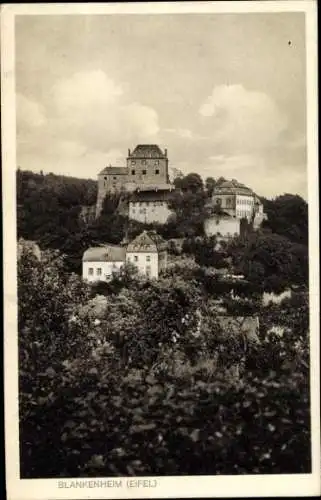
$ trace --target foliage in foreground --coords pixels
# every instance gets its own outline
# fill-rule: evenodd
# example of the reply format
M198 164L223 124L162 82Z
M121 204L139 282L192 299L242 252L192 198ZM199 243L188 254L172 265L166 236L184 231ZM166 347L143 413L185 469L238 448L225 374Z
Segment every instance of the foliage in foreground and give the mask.
M134 280L101 299L103 306L99 312L90 307L89 291L76 276L65 278L61 258L48 256L40 263L25 255L20 259L18 271L19 316L21 470L23 478L48 477L199 474L292 473L310 471L309 393L308 380L308 308L305 296L298 296L296 304L287 303L262 309L261 343L244 352L240 338L218 329L215 305L194 279L170 274L158 282ZM276 324L284 326L284 334L273 334L270 329ZM236 366L239 376L235 378L228 369ZM205 313L203 322L199 321L199 311Z

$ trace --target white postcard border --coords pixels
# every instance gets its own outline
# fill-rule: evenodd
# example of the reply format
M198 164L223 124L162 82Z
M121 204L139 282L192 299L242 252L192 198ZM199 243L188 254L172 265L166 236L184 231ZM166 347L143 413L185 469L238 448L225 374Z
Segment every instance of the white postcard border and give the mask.
M7 494L9 500L48 500L74 498L80 499L91 498L133 498L218 497L302 496L320 494L320 433L319 416L320 412L319 321L319 266L318 262L319 244L318 198L317 103L317 28L316 1L305 1L247 2L199 2L103 4L38 4L4 5L1 9L2 116L2 149L3 167L2 178L4 262L5 384L5 394ZM127 481L139 478L122 478L122 486L91 487L73 488L62 486L61 480L70 485L73 479L63 480L55 479L19 480L18 370L17 327L17 303L16 284L17 280L16 257L16 197L15 174L16 167L15 130L14 15L87 14L136 14L189 13L193 12L213 13L270 12L306 12L307 91L308 161L309 239L311 347L311 365L312 465L312 474L225 476L204 476L144 478L148 481L157 480L157 486L130 486ZM105 479L85 479L88 483Z

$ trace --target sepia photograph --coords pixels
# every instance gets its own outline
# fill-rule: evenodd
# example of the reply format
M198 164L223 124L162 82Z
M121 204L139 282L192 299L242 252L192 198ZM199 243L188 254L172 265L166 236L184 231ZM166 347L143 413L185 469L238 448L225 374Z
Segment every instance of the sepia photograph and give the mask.
M205 496L261 496L263 487L271 495L320 494L319 357L319 252L317 123L315 2L257 2L190 2L103 4L4 6L2 13L2 95L5 344L7 481L12 500L72 498L147 498Z

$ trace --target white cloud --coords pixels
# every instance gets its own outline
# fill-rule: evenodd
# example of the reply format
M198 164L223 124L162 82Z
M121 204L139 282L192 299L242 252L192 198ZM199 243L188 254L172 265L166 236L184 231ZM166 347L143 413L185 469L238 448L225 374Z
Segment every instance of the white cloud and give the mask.
M217 148L224 152L248 152L273 147L277 142L282 132L286 131L287 123L286 118L278 108L273 99L263 92L250 91L246 89L241 85L221 85L214 88L211 94L199 108L199 112L203 119L210 120L212 127L212 135Z
M121 111L123 115L122 118L125 131L126 129L132 132L136 135L148 138L155 135L159 132L158 117L157 113L153 108L137 103L132 103L122 107Z
M202 136L189 129L183 128L167 128L163 130L165 134L167 133L177 137L178 138L183 139L194 140L192 141L201 140L205 140L210 138L203 136Z
M203 172L205 177L211 175L217 178L222 176L228 179L234 178L252 188L258 195L270 197L279 195L288 192L296 193L306 198L306 170L303 165L283 164L281 169L279 165L274 165L274 159L261 155L241 154L239 155L214 155L209 158L210 162L204 168Z
M154 109L137 102L128 102L121 86L114 81L103 72L104 71L81 72L59 82L52 88L52 94L54 107L53 112L57 128L64 134L75 140L85 143L90 148L104 151L114 146L118 147L122 143L130 144L140 139L144 142L148 138L155 136L159 132L158 115Z
M111 103L116 101L123 93L121 86L118 85L101 70L95 70L90 72L77 72L70 77L57 82L52 89L53 96L58 110L62 113L68 111L77 113L82 112L86 109L96 111L98 106L103 108Z
M23 131L37 127L40 127L45 124L46 120L44 108L37 102L28 98L21 94L17 94L16 99L17 126L19 131L23 132Z

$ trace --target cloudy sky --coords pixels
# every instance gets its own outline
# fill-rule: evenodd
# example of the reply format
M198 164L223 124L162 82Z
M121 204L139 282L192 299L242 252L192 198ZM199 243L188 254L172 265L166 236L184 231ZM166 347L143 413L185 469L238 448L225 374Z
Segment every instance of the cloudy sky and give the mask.
M17 16L16 22L17 161L20 168L96 179L98 172L107 164L124 165L128 149L139 143L156 143L168 149L170 164L185 173L194 172L207 176L233 178L245 183L262 195L271 197L288 191L306 197L307 188L306 157L305 40L303 13L276 13L272 14L231 14L51 16Z

